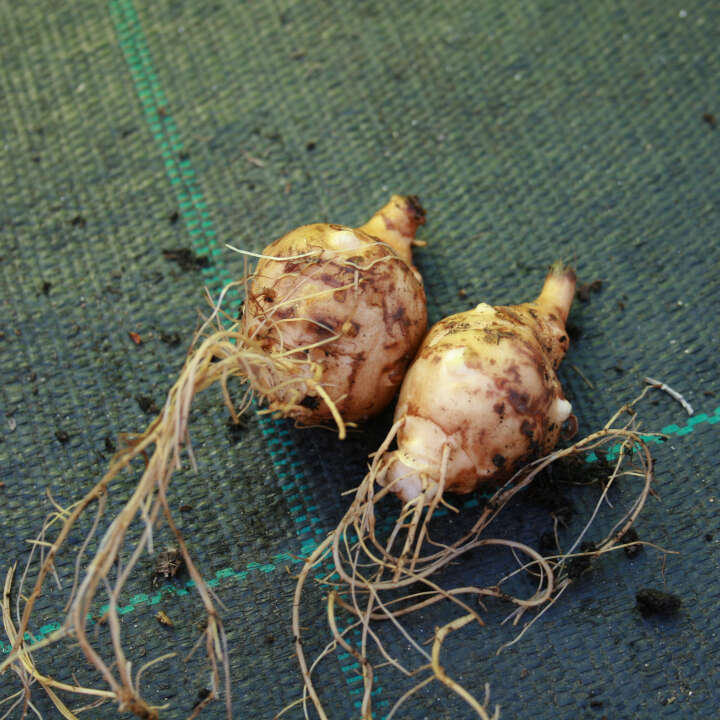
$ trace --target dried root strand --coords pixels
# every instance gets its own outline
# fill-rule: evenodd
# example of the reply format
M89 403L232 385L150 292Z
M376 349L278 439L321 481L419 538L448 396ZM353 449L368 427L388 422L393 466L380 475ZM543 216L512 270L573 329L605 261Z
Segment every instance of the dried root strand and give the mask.
M424 211L414 196L396 196L359 229L321 223L303 226L270 244L267 254L246 253L260 258L255 273L225 287L194 339L178 379L171 389L161 412L142 433L125 435L103 478L67 510L57 503L32 548L23 578L27 576L39 548L39 564L31 593L24 598L17 629L4 612L5 630L13 645L9 657L0 664L0 672L11 667L19 673L27 689L31 680L42 685L59 708L65 708L52 690L58 684L35 670L31 653L63 637L72 636L108 689L94 693L143 718L154 720L161 710L142 699L140 677L168 655L145 664L133 679L131 661L125 654L119 614L123 589L144 551L153 552L153 531L162 521L171 531L207 616L204 638L210 672L210 702L224 691L227 717L232 718L227 640L218 608L219 603L194 562L171 513L167 492L173 472L181 467L183 451L197 469L188 429L191 406L197 393L217 383L234 422L257 398L261 411L294 419L299 423L334 423L341 439L346 435L346 423L380 411L390 400L426 328L427 316L422 279L412 264L411 245L418 227L424 223ZM48 575L55 574L55 558L68 546L70 533L85 520L92 505L96 513L78 553L62 631L28 648L24 640ZM131 495L107 526L103 526L113 481L138 458L144 459L145 468ZM88 618L98 592L105 592L109 602L105 616L112 644L112 660L88 634ZM231 318L223 307L227 294L244 285L245 302L241 318ZM384 348L387 357L373 357L346 377L349 356L358 361L366 344ZM231 378L238 378L248 386L239 403L233 402L227 384ZM132 548L127 536L137 523L141 529ZM83 571L83 561L92 541L98 546ZM346 386L371 388L358 397ZM354 383L359 370L368 370L363 382ZM401 310L404 323L387 322ZM32 708L27 691L16 697ZM52 542L45 539L49 531L60 526ZM73 692L72 686L60 684L61 689Z
M219 696L222 670L227 717L231 718L229 669L226 637L214 596L191 557L182 535L174 522L166 494L173 472L181 466L182 450L186 450L195 467L187 426L194 396L208 387L219 382L227 408L235 420L249 407L253 393L272 399L280 391L283 399L271 401L271 411L289 414L311 387L329 406L342 437L346 428L333 402L321 384L319 367L306 359L304 348L268 353L235 322L228 330L219 326L220 304L231 286L227 287L197 335L178 379L168 395L164 408L143 433L122 436L122 444L100 481L68 509L56 505L33 546L23 578L28 574L37 547L42 554L32 590L25 599L17 630L5 620L5 630L13 649L0 666L0 672L10 667L39 683L59 708L65 707L52 688L116 700L120 709L151 720L158 717L159 709L142 699L138 678L133 680L123 648L118 611L122 589L144 551L153 552L153 529L161 517L171 530L208 617L204 640L211 671L211 700ZM47 576L54 572L55 559L67 544L69 534L94 504L96 510L92 525L76 556L75 573L66 606L67 616L61 632L52 636L52 642L72 634L91 665L98 671L109 689L90 691L54 681L37 672L22 637L28 632L36 601L42 593ZM146 467L133 493L100 538L94 555L81 577L81 561L104 516L111 483L140 456L146 460ZM107 615L114 655L112 664L103 658L88 635L86 623L99 588L106 588L109 601ZM121 552L129 528L139 517L145 528L112 588L106 581ZM236 408L226 386L231 376L248 382L251 388ZM265 386L266 369L289 377L282 387ZM51 527L61 525L52 543L44 540ZM36 651L51 643L47 640L33 646Z
M690 404L681 394L662 382L647 376L643 378L644 382L655 388L665 392L676 401L679 402L690 417L694 414L694 410Z
M491 716L487 714L486 705L482 705L461 685L449 677L440 663L440 651L444 640L449 633L460 629L474 620L474 616L470 614L457 618L436 630L432 651L432 668L435 678L448 687L462 698L476 713L481 720L496 720L499 716L499 706Z
M517 642L574 581L567 567L572 559L580 556L592 559L624 546L623 538L635 522L652 490L653 460L646 440L639 430L635 406L652 387L648 385L638 397L615 413L603 428L524 467L487 500L472 528L460 537L444 544L431 539L429 522L442 499L439 492L426 502L424 498L408 502L392 524L377 521L380 502L393 492L391 485L377 489L377 479L384 471L382 458L402 421L397 421L374 457L368 473L355 492L350 507L334 531L316 548L300 570L295 590L292 619L295 648L303 679L303 704L309 699L322 719L327 717L314 684L313 673L321 659L338 646L351 653L361 664L364 685L361 718L370 718L374 673L370 663L370 645L374 645L388 664L406 675L425 674L418 684L402 694L393 706L389 718L417 691L434 679L456 693L481 720L497 719L500 710L489 711L488 697L482 703L448 674L440 662L441 649L450 632L461 631L471 623L484 624L478 612L462 598L496 597L516 606L508 619L517 624L526 612L535 611L532 620L525 624L515 639L497 651ZM486 537L489 526L517 494L527 487L540 472L560 459L606 451L615 462L587 522L566 551L548 557L518 541ZM461 559L468 551L491 546L507 547L515 556L518 566L490 586L443 588L432 579L441 569ZM330 590L327 597L329 624L332 640L319 658L309 667L303 648L300 617L305 585L311 571L320 567L327 568L324 582ZM608 491L620 476L640 479L640 486L629 506L602 539L586 551L583 541L607 502ZM424 648L422 639L413 637L408 621L414 612L441 601L448 601L462 613L434 631L430 655ZM387 653L376 624L389 622L420 656L420 665L414 668ZM527 573L536 580L535 591L528 597L517 597L502 590L505 583L519 573ZM337 607L349 616L353 627L362 631L360 646L353 646L339 630L335 617Z
M31 651L19 643L19 651L8 659L12 669L20 678L23 687L19 692L6 700L18 699L1 718L9 717L10 712L18 705L24 702L26 708L30 706L30 686L36 682L41 685L61 715L68 720L78 720L77 715L71 711L58 695L56 691L63 691L71 693L96 697L103 701L117 699L113 692L73 685L57 681L40 673L35 666ZM11 607L11 594L14 577L17 564L13 564L8 570L5 578L2 601L2 614L4 630L10 642L14 645L18 639L18 633L12 618Z

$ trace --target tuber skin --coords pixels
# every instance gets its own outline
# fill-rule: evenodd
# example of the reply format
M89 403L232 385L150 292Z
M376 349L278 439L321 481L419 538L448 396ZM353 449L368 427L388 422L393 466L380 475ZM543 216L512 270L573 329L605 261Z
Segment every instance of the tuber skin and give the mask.
M386 454L378 479L407 503L424 495L426 503L435 495L441 482L443 492L468 493L483 485L495 485L506 480L530 460L551 450L557 443L563 423L571 417L571 406L564 396L556 371L569 346L565 325L575 291L576 280L574 271L557 262L549 271L539 297L533 302L507 307L495 307L482 303L475 308L446 318L431 328L402 384L395 415L398 426L397 449ZM441 459L447 453L447 467L443 477Z
M316 388L319 383L345 422L362 420L383 410L393 398L427 328L426 301L421 276L412 264L411 249L417 228L425 222L425 213L415 196L395 196L361 228L319 223L299 227L267 246L247 286L242 326L245 336L268 356L282 355L295 363L287 369L278 365L265 365L257 375L270 408L305 425L325 422L336 415ZM313 378L315 383L297 382L304 377Z

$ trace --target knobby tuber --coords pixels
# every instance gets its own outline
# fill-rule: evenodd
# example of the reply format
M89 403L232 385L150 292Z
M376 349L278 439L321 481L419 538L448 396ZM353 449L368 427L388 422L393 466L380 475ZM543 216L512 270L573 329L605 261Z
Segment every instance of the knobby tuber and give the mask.
M444 491L467 493L482 485L491 485L506 480L533 458L550 451L556 445L563 423L571 417L571 406L564 396L556 371L570 343L564 327L575 291L575 272L557 263L550 269L539 297L533 302L507 307L494 307L484 304L440 321L430 330L403 382L394 418L400 422L397 433L398 449L389 453L377 480L391 487L405 502L424 494L429 501L440 483L443 448L449 449L444 477Z
M268 246L247 286L242 325L244 336L268 357L287 358L290 363L262 363L253 375L271 407L306 425L339 416L346 422L367 418L384 409L393 397L427 327L426 303L421 278L412 264L410 249L417 226L424 221L424 212L414 197L395 197L363 227L354 229L338 225L314 224L298 228Z

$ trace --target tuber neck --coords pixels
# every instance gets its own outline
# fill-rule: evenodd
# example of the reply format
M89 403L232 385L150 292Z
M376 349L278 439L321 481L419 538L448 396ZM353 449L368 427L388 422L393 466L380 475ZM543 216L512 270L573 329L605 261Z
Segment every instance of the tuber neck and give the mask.
M359 229L387 244L408 264L412 266L412 256L411 247L418 227L425 223L425 212L415 196L402 196L394 195L387 204Z
M575 294L576 276L572 268L563 266L562 262L556 262L547 274L543 288L536 302L550 312L554 312L560 315L563 325L566 323Z

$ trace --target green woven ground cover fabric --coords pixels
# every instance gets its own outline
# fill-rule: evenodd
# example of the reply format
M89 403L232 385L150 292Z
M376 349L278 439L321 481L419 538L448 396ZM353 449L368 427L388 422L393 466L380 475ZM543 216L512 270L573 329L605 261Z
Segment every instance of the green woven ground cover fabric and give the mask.
M642 375L657 377L683 393L696 409L692 419L669 396L657 392L642 406L644 428L668 432L669 442L656 446L657 492L638 522L640 537L678 554L645 549L633 559L614 553L581 578L517 645L494 655L518 630L498 624L508 607L490 604L487 627L453 635L442 657L449 670L479 696L486 681L505 718L717 718L720 678L718 473L720 402L717 303L720 266L720 98L720 6L712 0L602 0L598 2L429 0L389 3L343 0L28 2L0 1L0 507L2 576L15 560L23 561L53 498L67 506L101 476L119 433L142 430L174 380L204 306L203 285L214 294L243 271L242 259L224 248L226 241L256 251L294 226L316 220L359 224L394 192L419 194L429 214L417 263L426 280L431 320L478 303L522 302L538 292L546 266L558 257L573 262L583 283L601 280L603 286L573 308L572 320L581 330L560 373L584 434L598 428L640 389ZM348 500L339 494L356 485L390 421L388 413L341 445L331 434L250 415L242 432L229 432L218 391L198 398L191 429L199 472L183 471L172 480L172 500L194 557L226 607L235 718L270 717L301 693L289 625L295 559L332 530ZM186 653L197 636L202 609L182 579L155 587L148 557L127 587L122 631L137 665L169 649ZM166 718L187 717L209 677L200 652L189 664L178 656L146 673L147 699L170 703ZM334 718L357 717L358 682L351 658L339 656L323 664L321 690ZM433 683L405 705L396 718L465 718L472 714L459 699ZM521 499L496 532L533 543L548 529L548 513ZM635 609L635 590L649 585L678 594L684 605L672 619L644 618ZM91 681L75 649L68 643L36 657L42 669L58 677ZM382 718L411 682L384 672L378 677L374 716ZM448 579L467 582L508 564L507 558L489 555L455 569ZM62 619L60 593L42 597L33 631L42 637ZM327 641L321 606L308 605L308 653ZM441 606L414 621L427 629L452 617ZM122 502L137 479L128 472L119 480L110 502ZM72 581L73 557L66 552L56 565L65 587ZM39 689L33 698L45 718L59 715ZM579 488L572 501L587 512L596 496ZM0 677L0 700L17 690L13 674ZM189 268L167 250L194 252L201 261ZM172 630L154 620L158 608L177 620ZM115 716L109 703L86 714L95 719ZM410 652L397 638L389 641L393 653ZM613 500L621 505L632 494L629 484ZM205 715L224 717L218 702ZM304 717L297 706L286 717Z

